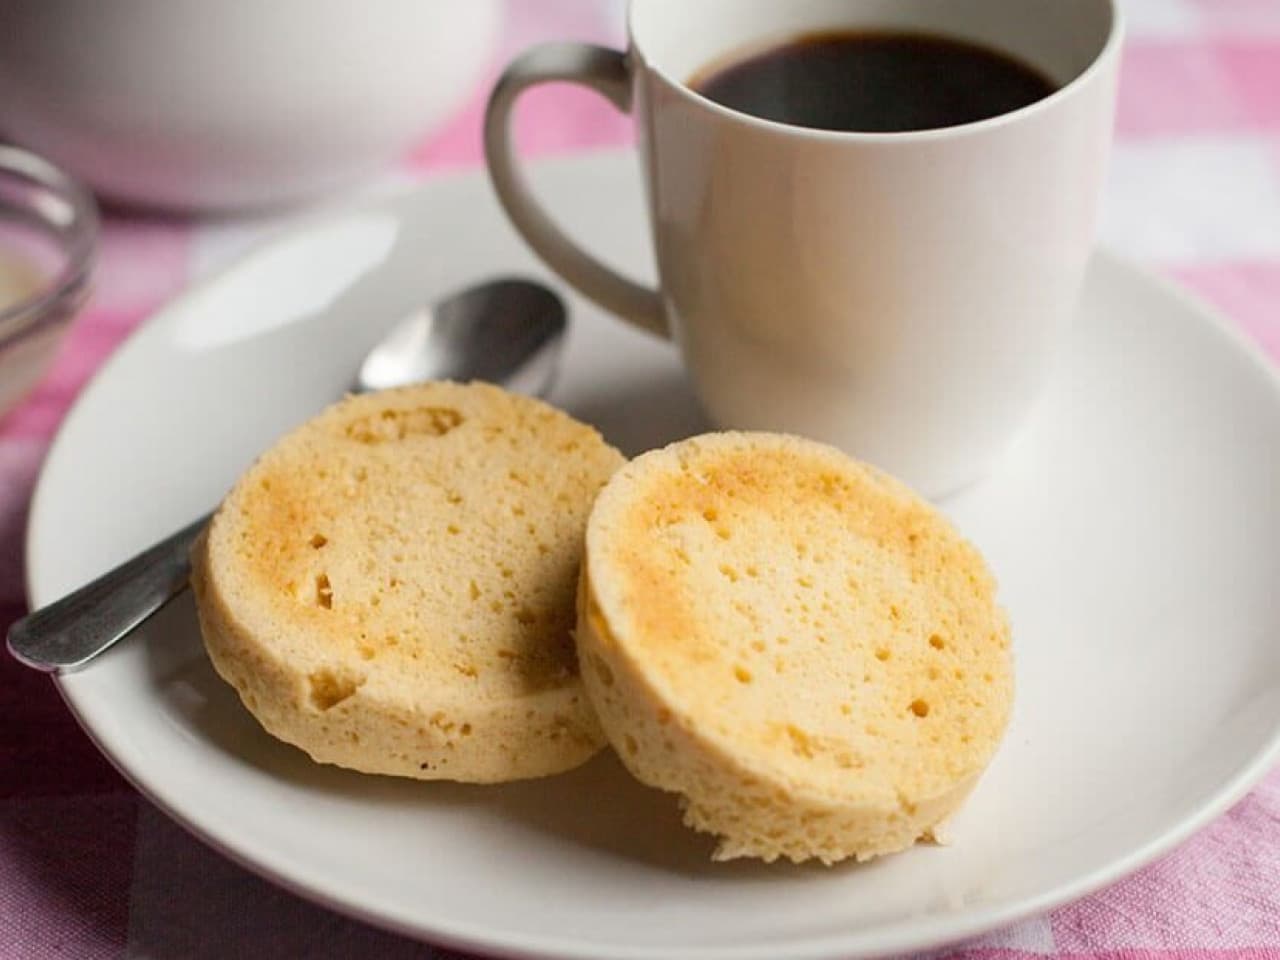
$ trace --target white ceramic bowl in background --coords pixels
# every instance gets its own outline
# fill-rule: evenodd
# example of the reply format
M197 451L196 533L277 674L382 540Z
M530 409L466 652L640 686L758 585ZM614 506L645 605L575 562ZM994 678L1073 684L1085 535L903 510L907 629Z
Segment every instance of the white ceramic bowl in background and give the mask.
M500 0L376 0L217 0L8 0L0 10L0 131L46 156L108 197L147 206L196 210L251 208L284 204L323 193L379 169L455 111L472 94L490 60L500 20Z

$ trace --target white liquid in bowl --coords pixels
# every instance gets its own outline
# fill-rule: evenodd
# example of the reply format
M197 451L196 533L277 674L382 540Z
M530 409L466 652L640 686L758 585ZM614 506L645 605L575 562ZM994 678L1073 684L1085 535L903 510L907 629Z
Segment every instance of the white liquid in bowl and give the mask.
M5 310L34 295L46 284L46 272L30 259L22 254L11 250L0 248L0 310Z
M36 385L46 372L55 354L58 341L65 331L65 323L41 324L24 332L11 332L0 328L0 416L14 406ZM24 251L0 244L0 311L8 310L34 298L45 291L50 283L50 270Z

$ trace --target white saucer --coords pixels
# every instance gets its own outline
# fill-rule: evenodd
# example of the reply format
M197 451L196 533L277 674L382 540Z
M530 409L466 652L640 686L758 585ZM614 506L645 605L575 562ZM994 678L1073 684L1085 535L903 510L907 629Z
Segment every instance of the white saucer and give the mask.
M1047 398L994 476L945 506L991 560L1014 624L1019 696L1013 725L995 763L954 826L954 843L842 869L708 863L709 844L680 827L672 799L635 785L608 756L562 778L498 788L397 782L320 767L264 735L206 663L185 598L87 671L59 679L64 696L104 752L161 808L231 857L309 897L392 929L465 947L513 955L597 958L727 958L844 957L921 949L968 936L1087 893L1152 859L1228 806L1266 771L1280 748L1280 397L1275 376L1244 341L1191 299L1103 254L1093 264L1071 347ZM31 516L29 565L32 600L46 603L211 506L261 447L341 393L364 349L409 308L459 284L503 270L543 274L503 222L481 175L463 175L306 228L259 251L159 314L118 353L70 414L45 467ZM575 301L575 323L554 401L600 426L629 453L704 428L672 352ZM646 263L637 181L631 160L606 154L541 167L541 188L578 234L621 263Z

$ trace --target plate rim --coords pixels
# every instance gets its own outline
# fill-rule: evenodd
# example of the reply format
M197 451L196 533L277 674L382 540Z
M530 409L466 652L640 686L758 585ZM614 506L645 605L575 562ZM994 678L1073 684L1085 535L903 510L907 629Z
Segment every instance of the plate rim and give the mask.
M127 769L96 734L74 688L55 673L54 686L88 739L139 794L203 843L250 872L307 900L373 926L445 947L507 956L575 960L649 960L676 955L694 960L773 960L782 955L799 960L821 960L832 956L865 957L931 949L960 942L1077 900L1129 875L1176 847L1234 805L1280 761L1280 723L1257 751L1205 797L1198 808L1153 837L1095 869L1029 897L1016 898L1005 904L897 923L873 933L861 930L796 939L787 943L667 948L594 944L589 941L497 931L439 917L426 921L338 895L323 882L301 876L288 864L269 863L212 826L187 817L165 786ZM41 586L33 563L42 517L47 513L48 475L65 450L67 427L86 413L100 384L111 377L124 356L146 332L278 244L286 244L319 225L356 213L399 209L412 196L485 176L482 168L444 172L417 184L399 185L377 195L311 212L260 238L220 268L188 286L141 322L83 387L60 424L42 464L30 504L24 559L25 590L29 604L53 600ZM1223 347L1262 373L1280 408L1280 372L1259 346L1222 312L1151 268L1099 245L1091 256L1108 270L1125 274L1176 303L1197 322L1212 329ZM630 150L606 149L535 161L535 168L609 163L631 154Z

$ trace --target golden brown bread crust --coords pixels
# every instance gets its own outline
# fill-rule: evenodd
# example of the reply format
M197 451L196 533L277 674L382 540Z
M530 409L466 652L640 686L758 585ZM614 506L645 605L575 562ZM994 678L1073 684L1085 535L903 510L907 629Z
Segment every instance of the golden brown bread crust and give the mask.
M610 741L638 779L681 795L687 823L721 838L717 857L863 859L909 846L948 817L971 790L1002 736L1013 700L1008 624L994 601L995 585L980 556L934 509L894 480L819 444L768 434L723 434L693 439L641 457L617 472L598 499L590 521L579 595L578 643L586 686Z
M593 430L539 402L483 385L435 384L346 399L281 440L250 469L227 497L193 553L193 581L204 640L213 663L268 732L305 750L315 759L373 773L490 782L551 774L580 764L604 743L581 685L571 636L574 592L586 518L596 492L623 459Z

